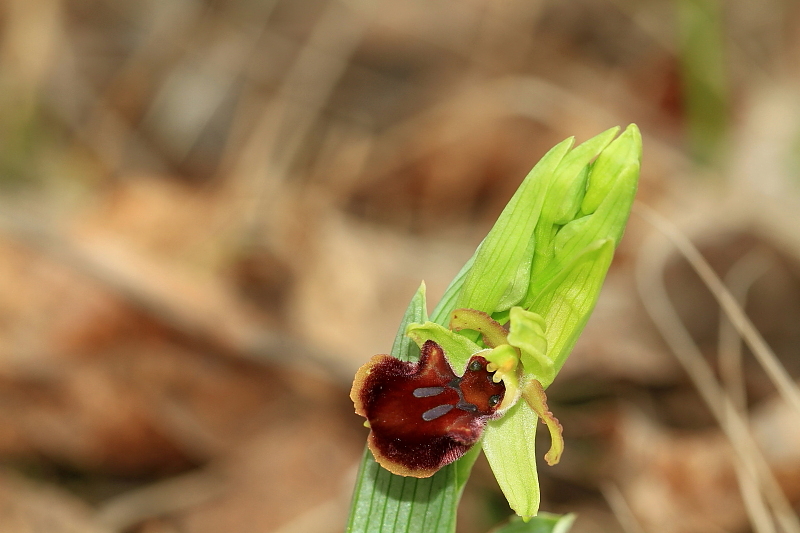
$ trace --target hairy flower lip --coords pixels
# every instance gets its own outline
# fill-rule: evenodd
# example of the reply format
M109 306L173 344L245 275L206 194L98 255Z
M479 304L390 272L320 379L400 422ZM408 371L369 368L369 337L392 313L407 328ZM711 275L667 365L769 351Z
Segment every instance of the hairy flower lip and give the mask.
M449 364L440 345L430 339L422 347L419 363L405 362L387 355L376 355L358 370L350 394L356 413L366 418L370 429L368 445L378 463L394 474L417 477L429 477L442 467L456 460L480 439L487 421L499 415L497 411L505 392L505 385L492 381L492 374L486 368L488 361L478 354L471 358L463 375L457 376Z

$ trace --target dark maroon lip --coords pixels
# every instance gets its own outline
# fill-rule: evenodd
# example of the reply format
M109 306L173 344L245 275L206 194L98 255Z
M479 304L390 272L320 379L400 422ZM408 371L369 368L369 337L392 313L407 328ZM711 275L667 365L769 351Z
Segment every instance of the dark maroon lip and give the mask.
M461 457L480 437L487 421L494 416L505 392L505 385L493 382L493 373L486 371L487 360L478 355L472 357L463 376L457 376L448 362L440 345L429 340L422 347L419 363L404 362L387 355L376 355L357 372L351 393L357 414L366 417L371 429L368 444L378 462L395 474L418 477L428 477L443 466Z

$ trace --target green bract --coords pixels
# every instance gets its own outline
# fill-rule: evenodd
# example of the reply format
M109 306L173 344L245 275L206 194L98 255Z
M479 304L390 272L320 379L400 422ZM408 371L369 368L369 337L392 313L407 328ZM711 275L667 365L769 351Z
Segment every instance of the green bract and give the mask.
M461 376L471 356L480 350L496 383L503 380L506 393L497 413L503 416L487 423L482 442L483 450L511 507L525 520L537 514L540 496L534 447L536 426L541 417L552 437L552 447L545 457L549 464L557 463L563 446L560 424L548 410L544 389L550 385L566 360L597 301L606 274L628 218L636 190L641 158L641 138L637 127L631 124L618 138L619 127L611 129L574 148L572 137L553 147L528 174L476 252L453 281L427 322L424 309L406 315L407 328L400 328L420 347L429 339L441 345L453 369ZM364 500L374 501L381 470L367 455L359 479L349 531L364 531L356 522L382 530L387 515L381 514L379 529L374 526L378 510ZM430 484L446 477L456 480L452 487L448 484L440 494L456 503L475 456L475 446L469 453L430 478ZM414 502L390 499L395 523L402 522L404 531L417 531L400 518L414 511ZM454 508L449 509L444 531L452 531ZM426 479L415 481L415 495L427 483Z

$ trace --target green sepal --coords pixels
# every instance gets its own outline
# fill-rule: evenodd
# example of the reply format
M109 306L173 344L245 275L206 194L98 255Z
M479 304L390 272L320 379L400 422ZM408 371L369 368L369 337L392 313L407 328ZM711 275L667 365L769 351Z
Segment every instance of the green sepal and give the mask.
M411 323L406 329L406 333L420 348L427 340L432 340L441 346L448 361L456 374L460 376L464 374L469 360L473 354L483 349L466 337L433 322L428 321L424 323Z
M536 463L535 436L538 417L526 402L519 401L510 408L502 418L488 423L482 440L484 452L501 489L508 501L510 506L516 513L524 518L536 516L540 502L540 493Z
M563 225L573 220L581 209L584 202L589 168L589 164L603 152L612 142L621 129L617 126L607 130L584 142L565 155L559 165L555 174L551 179L551 184L540 217L540 222L552 225Z
M531 272L536 242L535 234L532 234L530 238L517 268L513 270L509 277L507 288L494 307L495 311L499 311L506 310L519 302L526 296L531 276Z

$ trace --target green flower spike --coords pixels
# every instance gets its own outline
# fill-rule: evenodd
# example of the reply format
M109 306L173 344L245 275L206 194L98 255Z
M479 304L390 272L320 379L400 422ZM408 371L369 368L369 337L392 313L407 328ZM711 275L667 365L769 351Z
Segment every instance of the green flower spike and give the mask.
M631 124L618 138L619 128L610 129L574 148L572 137L553 147L529 173L475 253L449 287L428 321L412 322L404 330L414 343L430 353L433 342L445 355L462 396L449 392L454 400L478 393L474 386L488 387L487 382L504 387L504 392L474 427L483 432L481 441L456 462L441 469L458 480L450 493L456 500L475 457L474 450L481 445L511 507L526 521L538 513L540 497L534 445L537 422L541 418L551 433L551 447L544 458L549 465L557 463L563 449L561 427L548 408L545 393L566 360L595 305L615 249L621 239L636 191L641 159L641 138L637 127ZM457 413L462 403L441 405L436 406L422 416L431 418L440 412ZM416 388L413 394L425 397L447 386ZM357 489L354 510L368 494L364 489ZM485 377L475 381L473 366ZM444 520L454 528L454 522L449 516Z
M641 139L637 126L631 125L615 140L619 128L613 128L572 149L573 139L569 139L552 148L527 176L476 253L460 289L448 329L440 327L414 339L418 344L430 339L452 345L461 337L493 351L482 354L506 385L506 396L499 410L506 415L488 423L481 445L512 508L525 519L537 514L540 498L534 447L537 420L541 418L549 427L552 443L546 462L556 464L563 448L560 425L548 410L544 389L551 384L571 350L594 308L615 248L623 234L637 187L641 154ZM472 354L469 347L451 360L455 368L462 367ZM421 331L413 324L409 331Z
M499 420L490 422L484 434L483 448L501 487L513 509L525 519L537 514L540 498L534 450L536 419L542 416L554 436L561 431L547 409L544 392L566 360L595 305L615 248L622 236L636 191L641 157L641 137L635 125L631 125L615 141L616 128L603 133L570 151L572 139L558 145L542 159L553 172L547 175L531 172L480 248L462 294L469 292L485 294L484 299L490 306L500 288L486 289L479 280L493 280L493 286L506 279L504 295L521 292L517 272L530 271L530 277L523 296L517 302L504 302L501 297L488 313L495 314L509 304L518 306L510 310L509 343L521 349L525 402L518 402ZM528 238L535 242L533 257L523 257L516 265L510 260L515 250L504 250L501 243L519 227L524 227ZM559 440L554 440L549 459L557 460ZM536 223L530 224L531 213L537 214Z

